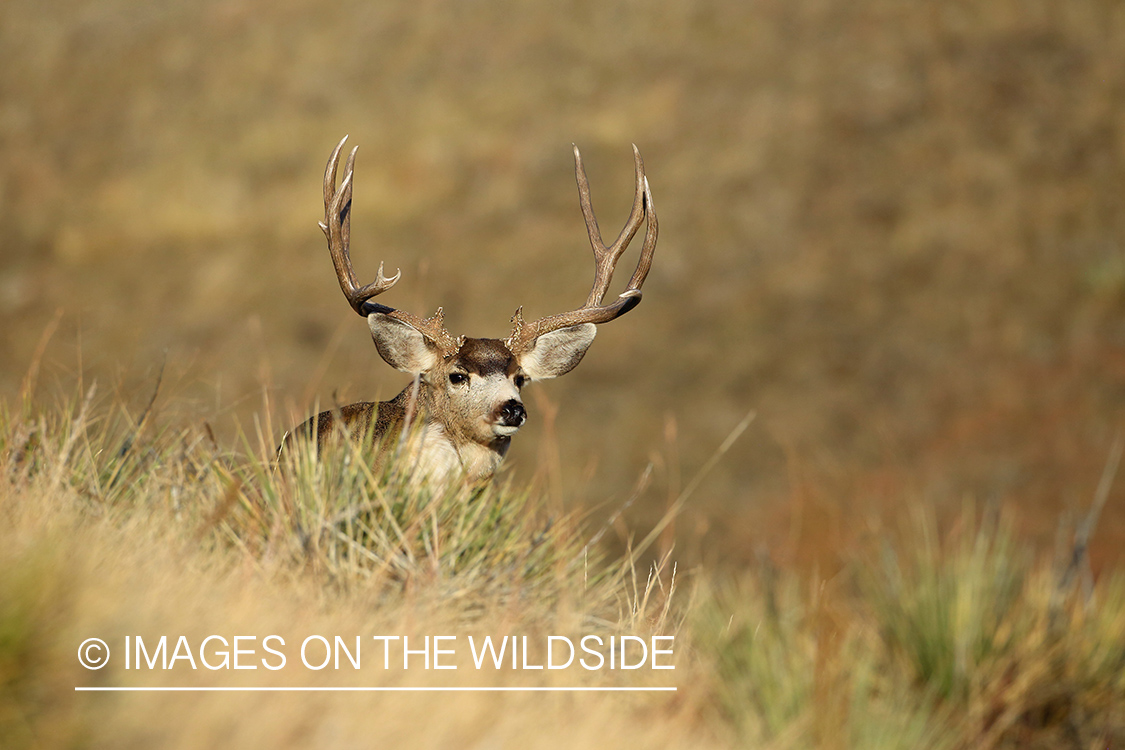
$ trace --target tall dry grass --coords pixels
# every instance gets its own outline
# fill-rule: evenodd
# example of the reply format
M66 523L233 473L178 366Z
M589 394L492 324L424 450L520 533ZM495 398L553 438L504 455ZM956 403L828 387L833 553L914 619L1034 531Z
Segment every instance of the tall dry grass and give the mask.
M542 494L502 480L486 487L433 488L413 483L399 461L377 476L351 445L318 457L299 445L277 466L273 445L248 437L237 449L223 449L206 430L175 427L155 408L133 412L90 385L51 405L4 402L0 417L0 738L4 747L196 747L365 745L547 747L618 744L816 748L900 748L1117 747L1125 738L1125 579L1118 570L1089 577L1089 524L1060 541L1060 559L1039 556L1002 513L966 506L951 529L916 503L913 522L874 536L830 576L778 566L765 548L754 566L738 574L676 570L675 553L658 555L659 527L622 554L611 552L589 520L552 510ZM674 671L473 670L464 649L453 657L461 671L406 669L382 669L380 654L368 652L362 669L264 671L124 669L120 650L107 669L87 672L74 658L79 642L96 635L117 649L127 636L145 638L147 656L161 634L198 645L206 636L269 635L282 636L295 663L294 645L312 633L352 641L383 635L519 638L675 635ZM75 686L206 687L562 687L675 686L676 693L75 693Z
M351 638L393 633L416 640L443 634L530 638L534 645L555 636L672 635L681 627L682 609L673 606L677 584L672 563L637 553L626 559L607 558L577 517L547 513L536 497L509 484L436 489L393 474L375 477L349 445L336 455L315 457L297 445L278 468L272 447L222 451L205 431L175 429L143 414L131 414L92 387L51 408L5 404L0 441L4 556L0 583L0 741L6 747L272 744L297 747L327 737L332 745L396 738L437 747L477 732L480 742L549 746L580 711L587 737L637 732L670 743L642 717L655 709L685 713L675 700L579 695L577 704L545 695L550 711L527 711L526 696L417 696L412 707L398 695L376 696L363 708L351 695L335 703L282 695L265 705L256 697L148 694L147 705L111 695L74 693L76 685L228 685L455 686L649 685L661 676L603 672L471 672L462 647L459 674L421 670L372 671L382 663L370 651L365 673L255 672L246 680L200 669L132 673L121 667L122 652L105 672L87 672L73 658L79 643L95 634L117 649L126 635L147 637L150 649L160 635L185 636L197 645L205 636L278 633L291 644L312 633ZM687 737L688 721L672 736Z

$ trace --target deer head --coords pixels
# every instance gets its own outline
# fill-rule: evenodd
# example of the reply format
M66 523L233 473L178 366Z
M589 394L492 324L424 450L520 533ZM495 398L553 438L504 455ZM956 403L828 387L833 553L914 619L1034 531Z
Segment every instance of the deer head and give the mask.
M635 307L642 298L641 288L650 269L659 227L641 157L634 145L635 195L630 216L616 240L608 247L603 243L591 203L589 186L579 151L574 147L576 177L581 207L595 259L594 283L583 306L531 322L523 320L522 307L512 317L512 330L506 339L453 337L444 327L442 307L427 319L371 301L394 286L401 277L401 270L387 278L381 262L375 281L362 287L357 284L350 258L350 220L356 147L346 158L343 177L337 187L337 172L346 137L334 149L325 171L323 187L325 217L320 226L325 235L341 289L355 312L366 318L379 355L395 369L414 375L419 386L405 389L391 405L413 392L421 414L436 434L434 450L452 449L462 469L475 476L490 476L527 415L519 394L526 383L558 377L576 367L595 338L597 325L614 320ZM638 264L624 291L608 304L603 304L618 261L644 221L647 226ZM379 408L379 419L383 419L383 405L368 405ZM326 420L322 417L318 433L323 431Z

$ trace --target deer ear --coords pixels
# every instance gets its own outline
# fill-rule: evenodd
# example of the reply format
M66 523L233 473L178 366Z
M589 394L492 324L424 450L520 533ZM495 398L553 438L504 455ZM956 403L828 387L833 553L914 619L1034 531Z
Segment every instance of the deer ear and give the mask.
M389 364L398 370L414 374L418 374L428 371L438 363L439 359L437 348L412 326L382 313L372 313L367 318L374 342L381 357Z
M542 334L536 339L528 352L520 357L520 365L533 381L557 377L567 373L579 364L596 335L596 326L591 323L585 323Z

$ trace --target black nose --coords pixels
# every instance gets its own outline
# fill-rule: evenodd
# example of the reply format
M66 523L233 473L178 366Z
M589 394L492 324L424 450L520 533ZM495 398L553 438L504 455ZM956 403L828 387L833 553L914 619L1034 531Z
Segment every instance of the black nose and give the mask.
M500 422L506 426L520 427L526 419L527 413L522 403L514 398L504 403L500 411Z

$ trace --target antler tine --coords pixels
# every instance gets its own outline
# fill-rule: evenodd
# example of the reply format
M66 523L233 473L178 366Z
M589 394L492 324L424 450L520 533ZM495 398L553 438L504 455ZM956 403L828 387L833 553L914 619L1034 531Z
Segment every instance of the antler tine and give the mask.
M327 164L324 177L323 190L323 194L326 211L326 222L327 220L327 211L332 202L336 192L336 184L337 170L339 155L349 136L345 135L334 149ZM322 230L325 223L321 223ZM345 172L349 171L346 167Z
M635 197L629 218L614 243L608 248L604 245L592 206L589 184L578 146L574 146L576 180L578 185L580 202L590 241L595 257L595 280L584 306L588 307L601 304L611 282L616 263L638 230L645 214L644 202L644 173L643 162L635 143L633 147L635 164Z
M325 209L325 220L319 224L327 239L330 253L342 291L355 311L365 317L372 312L387 312L393 309L367 301L389 289L401 278L401 270L390 278L385 277L382 262L379 267L375 281L362 287L358 286L350 258L350 227L354 166L358 146L352 149L345 163L343 179L337 189L336 185L339 157L348 136L344 136L334 149L326 167L323 186Z
M637 266L627 286L626 291L620 296L632 296L639 304L641 293L640 289L650 270L654 254L659 228L659 224L647 178L642 176L644 188L644 196L647 219L646 235L642 247Z
M527 351L539 336L555 330L584 323L598 324L608 322L628 312L640 302L642 295L641 288L651 267L658 235L659 226L651 194L639 150L633 145L635 165L636 191L632 210L624 227L615 242L607 248L603 243L591 203L589 186L578 148L574 147L576 176L581 207L595 258L595 279L586 303L576 310L546 317L532 323L526 323L522 316L522 308L518 309L512 319L514 329L505 343L513 353ZM601 304L607 292L617 262L639 229L642 220L647 222L646 234L637 266L625 290L616 301L608 305Z

